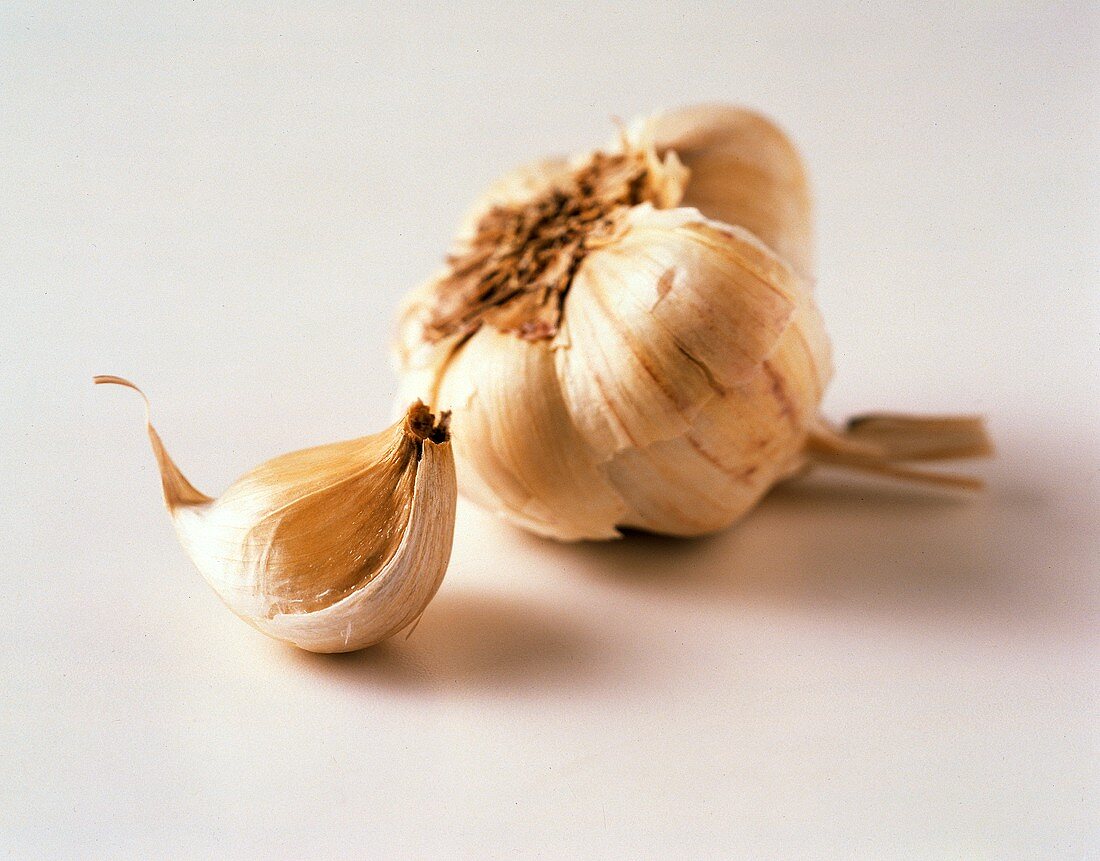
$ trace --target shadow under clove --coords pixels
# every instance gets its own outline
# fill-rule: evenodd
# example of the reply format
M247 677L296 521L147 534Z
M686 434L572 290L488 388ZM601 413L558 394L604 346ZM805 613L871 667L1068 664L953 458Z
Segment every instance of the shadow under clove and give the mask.
M600 642L597 633L586 629L575 616L566 616L551 607L486 592L447 588L446 584L415 627L375 646L354 653L325 655L290 649L293 658L311 671L320 672L349 684L379 686L408 691L461 692L476 690L493 693L544 695L564 685L574 688L594 683L618 649L615 644Z

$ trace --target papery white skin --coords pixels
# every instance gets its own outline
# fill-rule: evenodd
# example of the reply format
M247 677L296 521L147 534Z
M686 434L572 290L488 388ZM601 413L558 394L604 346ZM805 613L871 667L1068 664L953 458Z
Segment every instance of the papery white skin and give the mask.
M812 211L805 172L794 146L774 124L755 113L727 106L703 106L659 115L637 123L607 151L626 146L645 153L658 192L656 201L631 206L615 239L588 252L573 275L553 341L529 341L484 325L472 333L449 335L433 343L428 333L435 285L448 276L447 268L409 296L400 314L396 351L401 380L399 403L419 397L434 408L452 410L460 487L466 495L515 524L558 540L617 538L621 526L686 536L721 530L746 513L776 483L817 461L940 484L975 485L972 479L932 475L892 465L908 449L891 447L880 434L875 442L850 439L821 420L818 408L832 373L830 344L812 294ZM550 159L509 173L476 202L459 235L459 248L474 235L480 218L496 205L524 205L584 162ZM945 432L959 443L941 448L947 458L989 451L979 419L920 425L920 434L932 439Z
M566 298L561 328L552 343L528 342L483 326L452 355L452 338L431 345L422 338L423 306L431 286L413 295L401 321L398 350L403 372L401 399L416 396L435 406L452 410L460 485L476 502L537 533L563 540L616 537L621 525L686 536L720 530L747 511L775 481L802 467L804 439L831 371L827 340L813 302L809 283L758 237L739 226L717 222L692 207L674 206L681 196L694 190L678 158L665 158L667 210L642 204L630 210L625 230L616 241L590 252L580 264ZM518 201L540 189L563 165L553 162L517 172L476 205L468 224L494 203ZM661 129L658 121L633 134L636 141Z

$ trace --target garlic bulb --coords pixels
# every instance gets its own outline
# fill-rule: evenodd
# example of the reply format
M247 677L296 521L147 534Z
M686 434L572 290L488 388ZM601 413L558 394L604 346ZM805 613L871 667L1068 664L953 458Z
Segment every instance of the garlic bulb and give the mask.
M560 540L612 538L622 526L684 536L721 530L748 511L773 484L818 462L924 480L941 477L897 465L918 451L945 458L985 452L989 446L977 419L919 420L903 433L850 434L822 422L817 409L832 372L829 342L813 298L810 201L805 172L793 145L769 120L737 108L714 106L679 110L636 123L607 149L573 159L544 161L506 175L475 205L443 270L410 296L401 313L396 351L402 378L401 395L452 411L459 476L464 493L518 525Z
M457 488L445 413L438 422L423 404L415 403L395 425L375 435L289 453L267 462L245 474L216 500L196 490L175 466L147 417L147 429L161 475L165 501L184 549L229 609L264 633L314 652L352 651L385 640L416 620L439 588L449 560L454 529ZM100 375L94 381L138 388L123 378Z

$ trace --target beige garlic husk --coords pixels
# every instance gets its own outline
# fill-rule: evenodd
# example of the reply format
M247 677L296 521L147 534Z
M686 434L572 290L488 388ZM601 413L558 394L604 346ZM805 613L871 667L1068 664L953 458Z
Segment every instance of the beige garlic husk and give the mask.
M411 295L401 311L396 349L403 401L413 398L452 412L460 486L477 503L534 532L561 540L612 538L623 526L686 537L720 530L746 514L775 483L819 463L950 485L975 486L974 479L914 469L907 461L981 455L990 449L980 420L972 417L914 418L892 415L864 417L842 430L821 419L818 408L832 372L829 341L813 297L810 193L801 160L788 138L766 118L735 107L705 106L664 113L636 123L607 149L568 160L549 160L512 172L490 188L470 213L444 269Z
M438 421L421 402L409 407L397 423L378 434L284 454L244 474L216 500L196 490L173 463L149 419L146 399L147 430L160 472L165 501L182 545L208 583L233 612L265 634L314 652L348 652L385 640L417 620L442 583L450 555L454 529L457 492L454 462L445 413ZM119 384L141 391L122 377L100 376L94 382Z

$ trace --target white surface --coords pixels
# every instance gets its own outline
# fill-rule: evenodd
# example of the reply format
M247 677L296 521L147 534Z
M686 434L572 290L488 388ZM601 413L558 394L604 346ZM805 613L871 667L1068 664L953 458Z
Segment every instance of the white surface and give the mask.
M473 3L417 12L308 4L227 12L205 4L4 4L0 12L0 210L3 622L0 626L0 852L15 857L778 857L1082 858L1100 855L1098 754L1098 322L1100 21L1092 4L964 4L971 12L730 4L571 4L555 11ZM463 506L449 579L412 638L342 659L303 655L265 639L225 611L174 543L133 393L92 388L92 373L128 374L149 390L161 432L196 485L213 492L258 461L285 450L373 431L385 424L394 388L386 347L398 297L435 267L464 206L492 176L522 159L604 142L613 116L713 98L762 107L791 131L809 160L820 206L820 299L836 344L837 375L826 406L834 416L873 407L988 413L1000 449L985 496L967 501L820 477L776 493L751 518L723 535L690 544L638 537L607 546L558 546L530 538Z

